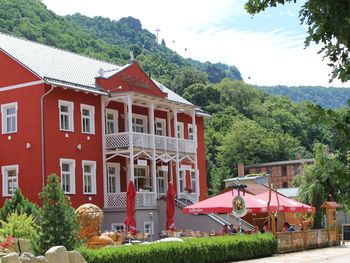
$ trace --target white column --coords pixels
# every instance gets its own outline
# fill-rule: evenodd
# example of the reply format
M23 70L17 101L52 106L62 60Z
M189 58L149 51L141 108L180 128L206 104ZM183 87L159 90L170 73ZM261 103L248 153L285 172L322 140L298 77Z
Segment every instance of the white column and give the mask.
M198 198L200 194L200 189L199 182L200 184L199 175L198 166L197 149L198 144L197 137L197 131L196 120L195 109L192 113L192 118L193 134L195 146L194 161L195 162L194 164L196 180L196 191Z
M108 102L105 98L101 96L101 114L102 134L102 167L103 181L104 201L104 206L106 209L107 205L107 196L106 198L107 190L107 179L106 160L105 141L106 141L105 136L106 132L104 131L106 130L105 125L106 124L105 121L106 120L105 115L105 107L106 107Z
M171 115L169 110L167 113L167 135L165 136L170 137L171 137Z
M151 167L152 185L152 190L153 192L157 192L156 183L156 158L155 139L155 133L154 114L154 104L150 102L149 107L150 129L150 133L152 136L152 162Z
M129 141L129 151L130 157L129 161L130 165L129 175L130 181L134 181L134 155L133 142L132 123L132 99L129 95L127 99L128 113L128 123Z
M173 110L174 116L174 131L176 147L176 173L177 191L178 196L180 193L180 188L179 171L179 152L178 143L177 128L178 124L177 119L177 110L174 106Z

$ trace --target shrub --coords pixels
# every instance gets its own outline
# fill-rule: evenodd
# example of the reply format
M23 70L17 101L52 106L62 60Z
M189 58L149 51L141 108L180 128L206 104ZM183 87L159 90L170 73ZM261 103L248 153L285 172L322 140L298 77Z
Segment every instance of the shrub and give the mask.
M191 263L195 262L208 263L230 262L240 260L244 260L272 255L275 251L277 247L277 240L270 234L259 234L255 235L231 236L219 237L197 238L185 239L185 242L154 243L149 245L142 245L115 247L96 249L80 248L80 251L88 263L105 263L109 262L128 263L135 263L139 262L146 263L175 263L179 262L184 263Z
M11 236L17 238L31 239L33 235L36 231L37 230L37 226L32 215L27 215L26 213L22 214L19 214L17 212L10 214L7 218L7 222L4 221L0 221L2 226L0 230L1 235L2 235L6 237Z
M65 246L68 250L72 250L78 245L78 232L79 226L77 223L77 216L68 199L64 195L59 179L55 174L49 175L47 184L39 195L42 203L42 208L39 210L38 219L39 230L32 240L32 248L36 254L44 254L50 247L60 245Z
M11 198L6 200L3 206L0 210L0 220L5 221L7 221L8 216L12 213L15 212L20 213L18 214L26 213L27 215L31 215L35 216L38 210L38 206L36 204L32 203L27 199L24 197L19 188L17 188L14 194Z

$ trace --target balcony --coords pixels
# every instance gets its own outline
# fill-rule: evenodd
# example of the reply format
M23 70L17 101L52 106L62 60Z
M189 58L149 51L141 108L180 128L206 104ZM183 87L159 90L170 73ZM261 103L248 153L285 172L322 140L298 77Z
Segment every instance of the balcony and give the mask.
M157 196L155 192L137 192L136 197L136 202L135 204L137 208L148 207L153 207L157 206ZM108 208L126 208L126 192L124 192L120 193L106 194L105 203L106 201L105 207Z
M196 150L195 141L191 140L180 139L176 140L176 139L172 137L161 136L157 135L153 135L145 133L131 132L123 132L119 133L105 135L105 149L107 150L127 148L130 146L130 139L132 134L132 143L133 147L138 147L144 149L153 149L155 146L155 149L167 152L176 152L176 142L177 140L179 152L193 154Z

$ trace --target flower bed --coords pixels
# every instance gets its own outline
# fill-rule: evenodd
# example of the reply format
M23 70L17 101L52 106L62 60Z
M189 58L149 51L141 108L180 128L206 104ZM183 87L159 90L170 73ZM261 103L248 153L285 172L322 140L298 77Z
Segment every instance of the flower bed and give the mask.
M126 263L136 262L151 263L172 263L179 262L186 263L199 262L203 263L228 262L263 257L272 255L276 251L277 243L275 237L270 234L258 234L256 235L230 236L203 238L190 238L183 240L186 242L177 242L157 243L146 245L141 245L103 248L97 249L92 249L82 248L79 250L88 263L107 263L111 262Z

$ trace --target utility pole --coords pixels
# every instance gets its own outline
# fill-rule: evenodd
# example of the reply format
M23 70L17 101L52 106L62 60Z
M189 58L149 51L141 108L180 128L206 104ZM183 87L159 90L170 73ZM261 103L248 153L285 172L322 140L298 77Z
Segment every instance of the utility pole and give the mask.
M158 28L154 31L156 31L156 40L157 44L159 44L158 40L158 36L159 32L160 32L162 31Z

